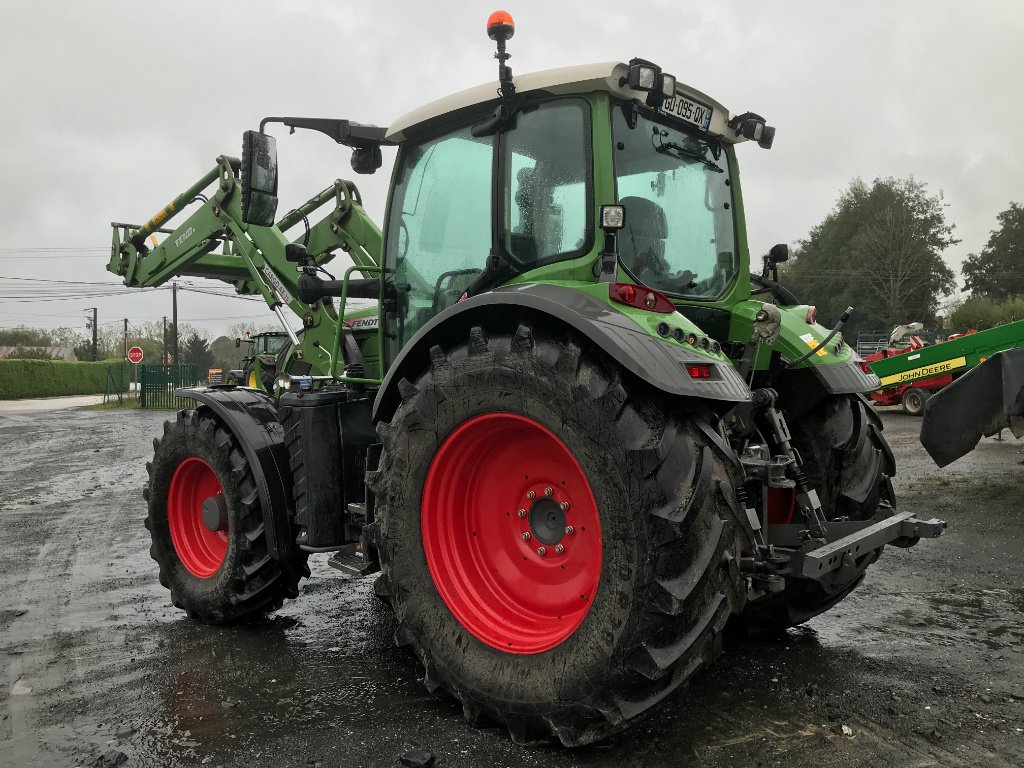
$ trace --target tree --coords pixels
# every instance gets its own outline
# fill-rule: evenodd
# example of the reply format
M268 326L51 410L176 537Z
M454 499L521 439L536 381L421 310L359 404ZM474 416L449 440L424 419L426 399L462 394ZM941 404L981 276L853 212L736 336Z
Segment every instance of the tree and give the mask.
M1024 319L1024 297L1018 297L1004 301L999 301L973 296L955 308L950 314L947 325L956 330L962 331L970 329L983 330L1019 320Z
M783 270L783 281L802 300L818 306L821 318L831 325L848 305L856 309L845 335L851 337L859 330L885 328L912 321L934 324L940 299L954 289L954 274L942 259L942 251L959 241L952 236L954 225L946 223L942 194L928 195L925 184L914 179L875 179L871 185L855 178L823 221L812 229Z
M53 340L45 330L35 329L24 326L8 329L0 329L0 345L5 346L26 346L31 347L50 346L54 346Z
M205 377L205 373L212 363L212 357L209 350L209 342L204 338L200 337L197 332L193 332L183 341L180 354L183 363L197 366L197 371Z
M213 367L219 367L225 370L237 369L241 368L241 360L243 351L235 346L234 337L220 336L211 343L209 349L212 359L212 363Z
M242 338L264 332L275 331L280 331L281 327L279 323L267 321L263 322L236 323L228 328L227 335L230 339Z
M28 347L20 346L6 356L6 359L27 359L42 360L61 359L50 354L49 347Z
M972 297L1001 300L1024 295L1024 206L1012 201L1008 209L998 214L999 228L991 232L987 243L979 254L970 254L965 261L962 271L966 281L964 289L971 292Z

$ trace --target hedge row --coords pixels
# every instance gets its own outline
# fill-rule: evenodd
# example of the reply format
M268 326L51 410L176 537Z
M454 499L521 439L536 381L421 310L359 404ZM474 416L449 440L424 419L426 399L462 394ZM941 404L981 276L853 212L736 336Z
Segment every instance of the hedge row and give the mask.
M127 391L130 379L129 366L122 361L96 362L76 362L28 359L0 359L0 399L11 399L105 393L108 388L108 368L111 373L110 392Z

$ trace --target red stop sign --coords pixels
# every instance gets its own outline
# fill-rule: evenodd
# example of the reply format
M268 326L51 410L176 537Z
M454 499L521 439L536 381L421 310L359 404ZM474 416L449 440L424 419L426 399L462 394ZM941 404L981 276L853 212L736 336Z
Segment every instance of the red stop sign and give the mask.
M143 350L139 347L136 346L131 348L128 352L128 359L131 363L136 364L140 363L143 359Z

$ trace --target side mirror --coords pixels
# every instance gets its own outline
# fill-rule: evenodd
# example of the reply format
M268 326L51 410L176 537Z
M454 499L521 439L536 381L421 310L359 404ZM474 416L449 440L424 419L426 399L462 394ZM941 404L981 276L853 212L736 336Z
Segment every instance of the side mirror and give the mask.
M246 131L243 135L243 147L241 165L241 211L242 219L245 223L260 226L269 226L273 225L278 202L277 193L278 182L277 173L276 141L272 136L256 131Z
M783 242L772 247L769 252L768 255L769 260L774 264L789 261L789 254L788 245Z

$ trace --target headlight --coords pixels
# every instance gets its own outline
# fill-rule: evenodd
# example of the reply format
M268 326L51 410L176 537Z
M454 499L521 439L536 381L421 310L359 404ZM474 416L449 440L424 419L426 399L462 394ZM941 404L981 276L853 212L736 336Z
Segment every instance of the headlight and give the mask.
M627 80L629 87L635 90L648 91L654 90L658 84L658 77L661 71L660 68L652 63L642 59L632 59L630 62L629 74Z
M625 212L625 208L621 205L602 205L600 209L600 214L601 222L600 226L602 230L618 230L624 228Z
M676 80L675 76L667 74L662 74L662 94L667 98L673 98L675 94Z

